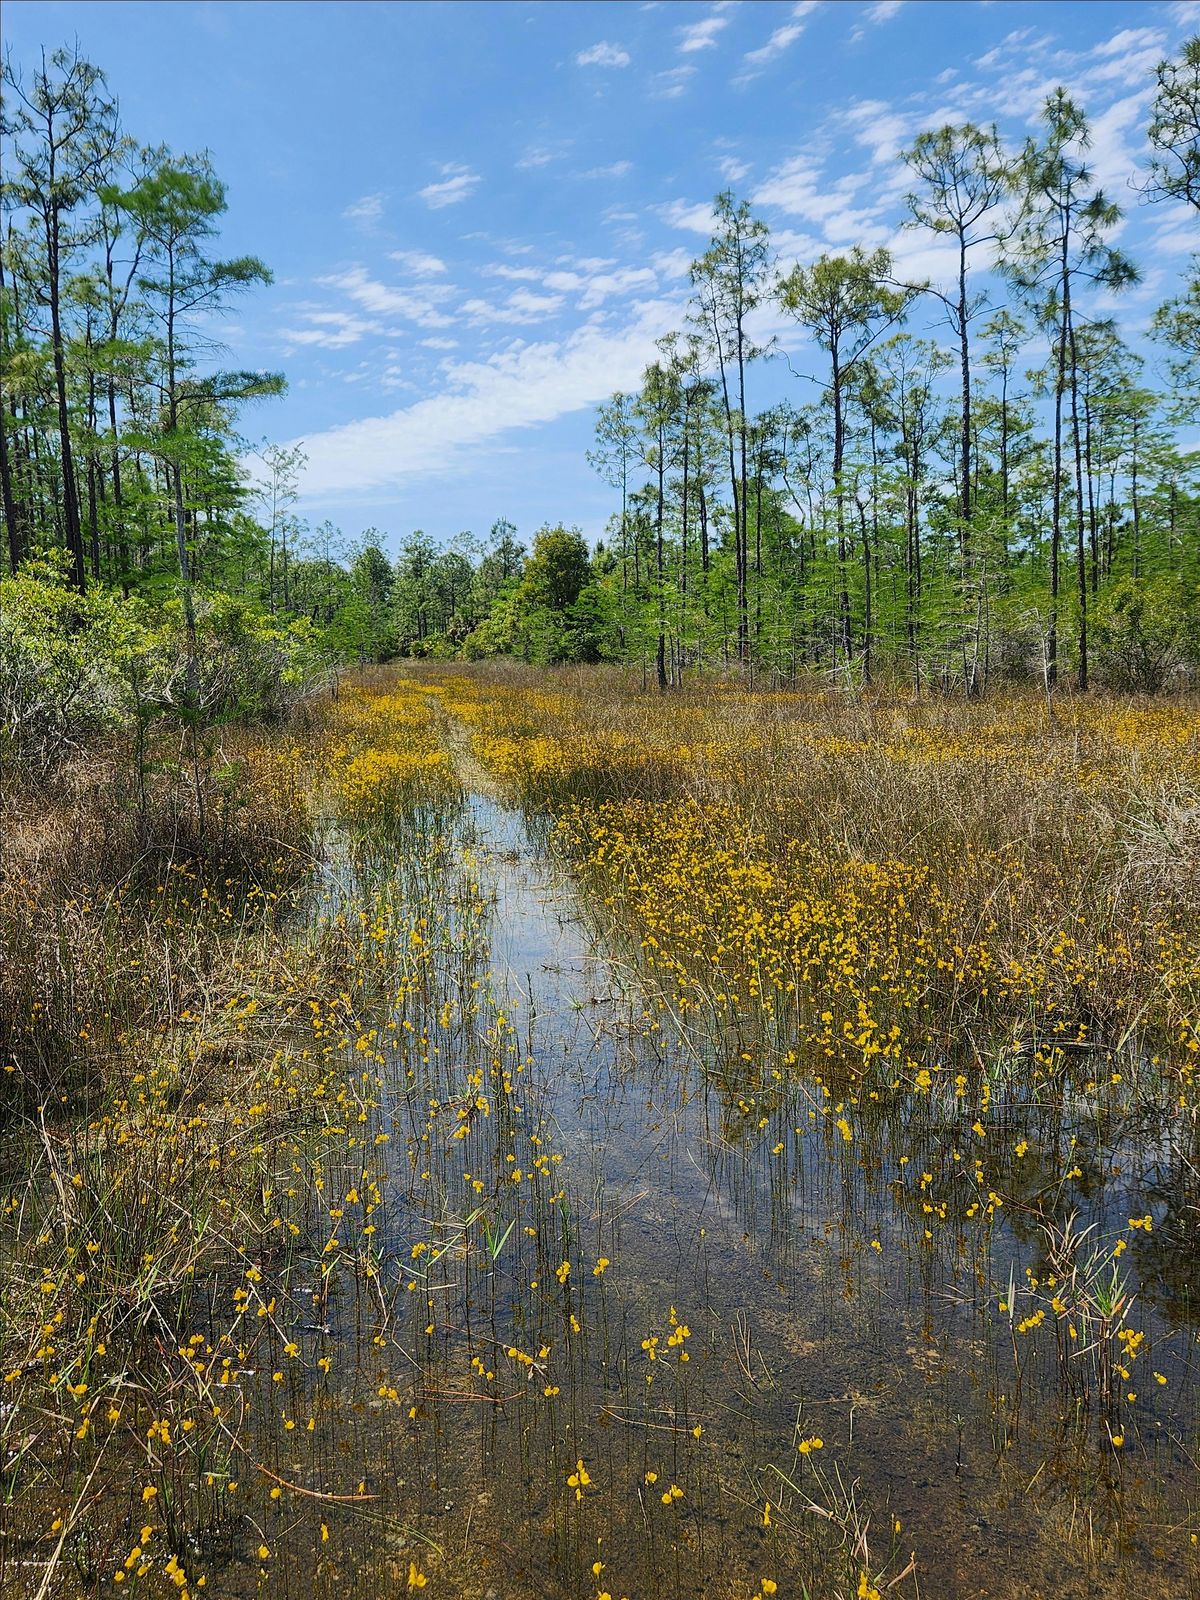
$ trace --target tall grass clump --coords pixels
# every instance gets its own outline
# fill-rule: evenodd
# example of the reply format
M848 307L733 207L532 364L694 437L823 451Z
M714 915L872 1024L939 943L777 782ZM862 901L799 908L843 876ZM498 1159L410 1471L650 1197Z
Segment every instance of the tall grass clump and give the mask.
M880 1057L911 1078L959 1054L1143 1046L1178 1087L1191 1081L1200 1039L1200 890L1197 795L1200 790L1200 710L1192 699L1163 703L1100 696L1048 706L1032 693L992 701L848 696L815 685L806 691L753 694L719 684L664 698L643 695L614 675L506 676L502 691L479 671L439 680L444 703L473 727L476 753L531 806L551 808L561 848L598 885L609 908L639 935L643 958L687 1008L786 1013L806 1038L856 1072Z

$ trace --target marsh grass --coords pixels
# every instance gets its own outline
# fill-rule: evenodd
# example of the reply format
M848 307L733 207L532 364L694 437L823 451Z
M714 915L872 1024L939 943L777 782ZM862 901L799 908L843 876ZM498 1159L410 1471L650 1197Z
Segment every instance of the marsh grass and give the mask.
M931 1530L955 1532L956 1489L898 1518L908 1459L973 1476L979 1513L1025 1525L1039 1576L1067 1551L1062 1593L1117 1595L1152 1573L1131 1543L1121 1453L1143 1469L1137 1517L1159 1521L1165 1595L1183 1568L1196 1514L1156 1420L1195 1414L1189 1364L1197 1156L1194 1092L1198 886L1186 879L1200 752L1194 707L1090 701L1074 706L846 699L823 690L755 695L719 683L658 700L615 673L369 672L274 736L230 735L202 836L166 762L150 809L127 785L119 750L86 759L53 795L16 793L0 915L15 959L0 993L9 1049L1 1323L5 1522L0 1583L37 1595L455 1595L904 1597L951 1570ZM464 778L521 803L527 822L466 790ZM888 1419L883 1370L911 1402ZM1109 1486L1086 1526L1080 1509L1099 1482Z

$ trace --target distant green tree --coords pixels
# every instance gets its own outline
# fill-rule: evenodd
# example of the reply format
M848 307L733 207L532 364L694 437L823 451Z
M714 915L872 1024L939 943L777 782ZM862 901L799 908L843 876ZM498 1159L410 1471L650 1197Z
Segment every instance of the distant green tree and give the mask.
M970 325L985 303L985 296L969 294L969 259L972 251L996 241L998 235L992 220L1007 189L1008 177L995 127L985 130L968 123L921 133L903 157L921 186L906 199L915 222L952 239L957 255L955 292L949 295L931 286L926 287L943 304L959 344L960 378L959 490L960 542L964 573L970 562L973 475L971 461L973 439L971 417Z
M839 582L838 603L840 642L847 664L854 653L848 570L849 550L854 537L847 518L846 443L847 388L866 353L890 328L903 321L917 292L916 287L898 287L893 283L891 254L882 248L869 253L856 246L845 256L822 255L810 268L797 266L777 285L780 306L810 333L829 360L830 381L827 393L833 420L832 487L836 514Z
M138 281L149 313L158 325L158 415L147 443L165 467L171 485L180 590L187 630L194 635L195 626L185 487L188 471L198 462L198 420L204 408L215 404L232 405L283 390L281 375L258 372L218 372L196 379L189 375L199 354L212 348L206 322L236 295L273 280L270 272L256 256L221 261L207 254L206 247L227 207L225 187L214 175L208 157L167 158L120 199L121 208L137 220L146 240L146 269Z
M749 319L768 288L769 232L766 224L752 215L748 202L737 202L728 189L717 195L714 204L715 229L709 247L691 266L693 297L691 320L717 372L725 429L732 508L737 592L738 655L744 660L749 658L748 526L749 421L746 398L746 368L762 352L750 336Z
M1064 407L1069 411L1072 445L1080 687L1086 688L1088 675L1087 602L1083 469L1076 300L1082 287L1093 284L1115 292L1137 281L1134 264L1107 241L1122 216L1119 207L1093 186L1093 173L1082 156L1091 142L1087 117L1061 87L1046 98L1041 114L1042 138L1029 138L1013 172L1021 207L1017 225L1006 246L1003 264L1018 296L1054 341L1054 459L1051 510L1051 595L1046 677L1053 684L1058 673L1058 603L1064 479Z
M578 529L547 525L537 532L520 581L510 600L513 640L527 660L541 664L597 659L600 647L594 633L594 596L580 609L581 596L593 577L587 542Z
M106 175L118 139L115 102L108 98L104 73L66 46L45 57L26 88L8 55L4 60L3 81L16 108L3 111L2 130L5 141L13 140L12 160L5 159L5 197L31 213L41 236L42 258L34 290L48 311L61 467L61 495L72 582L81 591L87 582L67 383L67 340L63 312L63 282L71 258L82 242L81 230L72 228L71 218L86 207Z

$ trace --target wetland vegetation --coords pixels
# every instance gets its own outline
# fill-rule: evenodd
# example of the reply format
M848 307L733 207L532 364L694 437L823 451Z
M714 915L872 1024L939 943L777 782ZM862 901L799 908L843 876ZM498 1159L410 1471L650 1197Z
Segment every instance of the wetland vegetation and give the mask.
M562 1595L1184 1594L1196 1580L1196 1121L1200 957L1194 810L1200 739L1196 703L922 701L720 689L660 699L618 673L413 667L355 675L276 734L238 740L240 802L221 852L113 874L119 844L85 808L111 804L102 780L12 819L4 916L28 989L5 997L17 1029L5 1205L5 1581L33 1593L360 1594Z
M307 525L304 446L243 439L245 407L284 390L279 373L216 369L214 338L242 294L272 282L258 257L215 254L228 197L208 153L179 156L127 137L105 78L76 48L5 66L0 405L5 571L0 580L0 935L0 1592L34 1600L368 1600L423 1591L433 1600L1182 1600L1200 1596L1200 534L1196 259L1139 322L1117 320L1140 275L1088 150L1113 132L1061 88L1028 107L1022 137L963 119L912 135L889 155L905 229L830 251L757 214L806 181L793 164L749 201L718 194L666 331L641 341L638 382L599 401L587 458L610 494L603 533L548 521L526 547L503 516L486 542ZM1136 200L1195 233L1200 39L1162 54L1124 110L1146 123ZM557 267L507 266L507 279L565 296L584 282ZM419 194L440 211L479 180L449 166ZM913 233L954 257L919 275L900 247ZM358 274L356 287L396 319L416 302ZM618 71L630 56L607 41L573 59ZM316 310L308 342L362 335ZM1150 47L1127 29L1100 56L1118 64ZM416 325L444 329L450 289ZM734 19L718 6L693 54Z

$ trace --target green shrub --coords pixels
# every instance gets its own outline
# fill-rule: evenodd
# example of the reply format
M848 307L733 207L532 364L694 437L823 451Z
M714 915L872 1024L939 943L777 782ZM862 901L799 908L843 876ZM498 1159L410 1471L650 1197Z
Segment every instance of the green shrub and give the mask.
M1093 616L1093 635L1097 663L1106 682L1114 688L1144 692L1156 692L1188 665L1194 665L1200 631L1200 605L1182 582L1172 578L1140 579L1123 577L1109 584L1097 600Z
M121 727L128 711L124 669L130 655L138 653L146 630L141 603L124 599L99 587L81 596L67 584L61 564L41 560L0 581L0 759L38 776L45 776L71 754Z
M197 644L192 658L179 602L173 599L158 607L95 585L82 596L67 584L61 564L39 561L0 581L0 758L29 776L44 779L68 757L100 739L173 718L194 727L238 720L280 720L299 696L327 678L328 661L317 634L306 620L282 624L250 602L220 592L197 597Z

